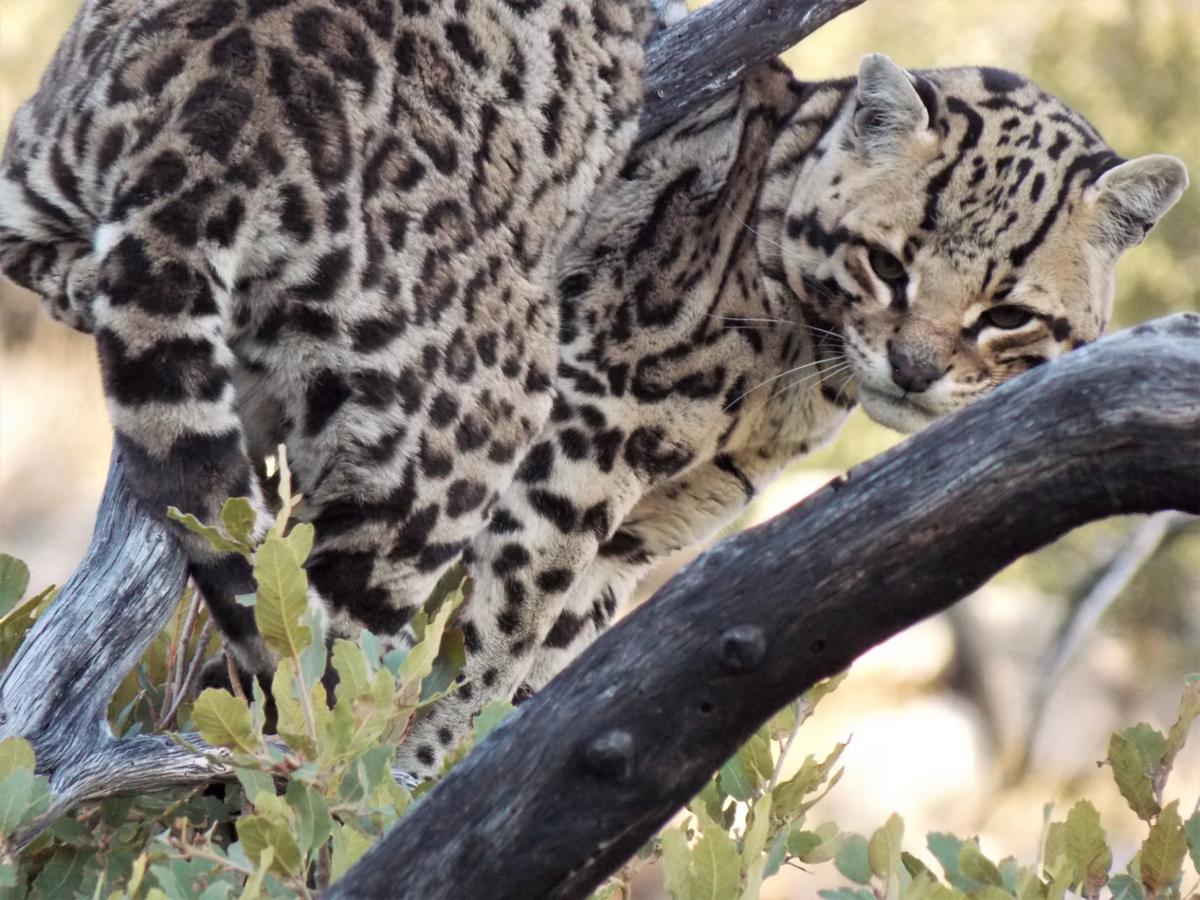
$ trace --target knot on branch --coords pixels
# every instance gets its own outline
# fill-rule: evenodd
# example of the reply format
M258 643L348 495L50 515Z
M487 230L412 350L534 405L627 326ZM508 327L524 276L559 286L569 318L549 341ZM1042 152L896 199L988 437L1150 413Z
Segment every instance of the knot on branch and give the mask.
M723 666L728 670L735 673L745 672L753 669L761 663L766 654L766 639L763 630L758 626L746 624L731 627L722 634L719 641L718 656Z
M587 771L599 780L614 783L622 783L628 781L633 773L633 761L635 742L632 734L627 730L615 728L601 733L590 741L583 751L583 762Z

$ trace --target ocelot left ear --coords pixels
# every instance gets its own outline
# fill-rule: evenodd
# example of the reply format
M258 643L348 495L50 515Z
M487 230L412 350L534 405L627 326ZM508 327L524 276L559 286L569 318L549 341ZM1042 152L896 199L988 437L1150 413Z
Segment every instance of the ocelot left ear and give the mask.
M854 119L854 132L868 157L883 156L901 149L909 139L930 128L929 112L909 73L883 54L870 54L862 58L859 68Z
M1095 211L1095 241L1101 245L1120 252L1141 242L1149 230L1178 200L1188 185L1188 175L1184 164L1175 157L1155 154L1132 159L1106 171L1089 188L1085 198Z

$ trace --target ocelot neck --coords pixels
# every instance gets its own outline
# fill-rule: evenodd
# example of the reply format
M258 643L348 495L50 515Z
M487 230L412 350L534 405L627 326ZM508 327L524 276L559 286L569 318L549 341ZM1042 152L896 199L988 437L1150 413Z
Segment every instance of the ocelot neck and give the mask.
M800 284L788 281L782 258L784 229L804 228L803 222L789 222L787 210L799 180L808 176L814 165L826 152L836 152L827 139L844 108L854 83L853 78L817 83L792 82L790 88L800 100L793 113L781 124L767 159L753 225L757 238L757 253L771 314L797 323L811 342L812 356L823 376L819 382L822 395L837 406L850 407L856 402L856 389L844 364L844 346L841 328L846 299L837 284L805 276ZM815 233L809 240L819 239Z

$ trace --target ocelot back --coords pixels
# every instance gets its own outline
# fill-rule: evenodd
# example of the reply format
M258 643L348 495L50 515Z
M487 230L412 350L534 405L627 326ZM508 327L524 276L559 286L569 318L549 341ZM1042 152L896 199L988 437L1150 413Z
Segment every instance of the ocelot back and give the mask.
M468 653L464 683L417 724L401 751L404 765L429 776L485 699L535 691L604 628L650 564L726 524L787 463L831 436L857 401L880 422L911 431L1017 374L1100 335L1110 311L1113 264L1175 201L1187 183L1183 165L1167 156L1121 161L1082 118L1018 76L987 68L908 73L880 55L864 58L857 80L801 85L777 64L762 68L706 108L629 152L640 96L641 45L650 17L622 0L153 0L89 0L34 99L17 115L0 178L0 268L44 296L52 315L96 336L117 440L147 501L210 517L230 494L260 495L250 464L284 441L319 540L308 570L314 602L335 632L396 636L443 570L462 558L475 582L462 622ZM233 595L252 589L245 562L191 544L192 572L241 667L260 673L272 664Z

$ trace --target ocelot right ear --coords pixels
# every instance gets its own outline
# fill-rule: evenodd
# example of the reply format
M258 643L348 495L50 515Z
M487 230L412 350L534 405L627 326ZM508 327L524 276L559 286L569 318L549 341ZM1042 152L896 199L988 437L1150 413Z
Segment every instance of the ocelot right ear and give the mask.
M1154 224L1176 203L1188 185L1187 169L1179 159L1167 155L1153 154L1126 161L1106 171L1090 187L1084 197L1093 210L1095 240L1118 253L1141 242Z
M854 133L868 157L886 156L899 150L913 137L930 129L930 116L926 102L917 91L912 75L883 54L868 54L860 61L856 96L857 100L854 116Z

